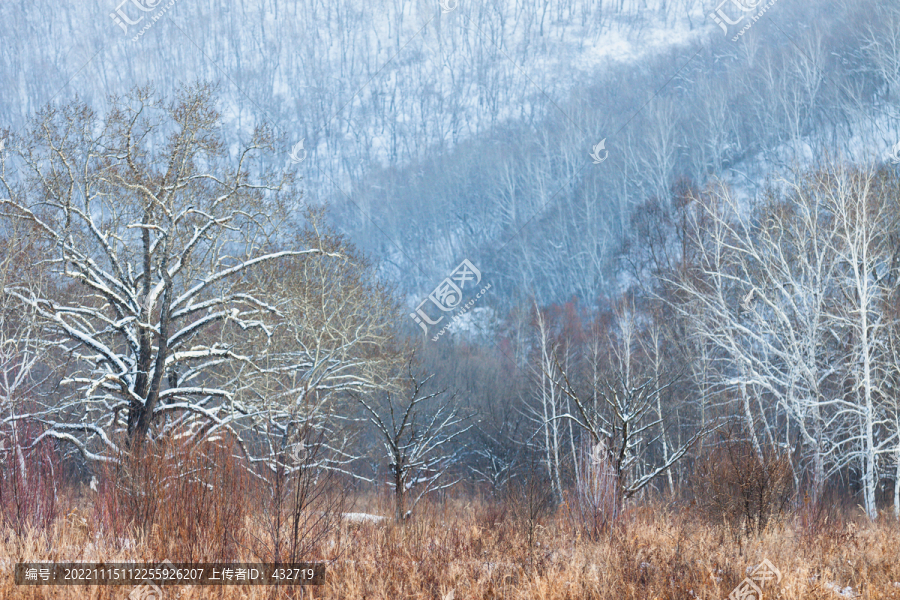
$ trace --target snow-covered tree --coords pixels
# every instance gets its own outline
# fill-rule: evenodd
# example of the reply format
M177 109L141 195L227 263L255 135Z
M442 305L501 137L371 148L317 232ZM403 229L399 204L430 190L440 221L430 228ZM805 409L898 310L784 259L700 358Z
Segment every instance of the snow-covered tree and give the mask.
M280 274L303 279L301 259L347 260L335 243L328 250L299 243L317 239L292 237L302 206L291 175L258 167L260 154L273 149L274 138L265 127L258 127L244 147L236 150L223 144L211 86L197 85L184 89L167 105L146 88L113 102L113 108L101 120L86 106L77 103L40 112L24 135L11 141L13 156L4 155L0 180L7 197L0 201L4 220L21 228L26 224L41 252L37 267L47 274L45 286L7 285L3 293L42 321L42 344L65 352L65 361L58 365L58 392L40 397L30 412L14 418L39 420L45 428L44 436L74 444L88 459L113 461L148 438L175 436L189 444L230 432L239 439L246 455L270 456L250 429L290 413L292 401L314 388L369 387L374 377L360 373L360 358L347 348L378 328L362 332L344 304L319 305L316 317L334 325L324 329L331 338L312 349L302 343L313 325L299 318L318 282L302 279L306 295L290 288L297 280L271 284ZM291 389L296 394L260 394L261 382L286 375L302 381ZM341 295L318 280L319 292L336 301ZM372 342L383 341L383 327ZM293 346L282 343L293 336Z
M896 452L892 442L898 433L890 416L892 390L887 386L892 375L889 342L893 322L886 308L896 279L890 255L888 193L873 172L834 166L784 181L755 204L739 199L722 184L700 199L695 226L699 256L696 268L671 281L682 296L677 308L690 321L698 341L716 349L714 377L718 386L734 395L757 453L764 445L791 451L799 438L802 450L799 471L808 476L812 498L817 498L828 476L850 467L860 473L865 510L870 517L876 516L875 493L879 478L879 456Z
M811 475L813 494L816 498L825 479L828 448L825 429L828 399L823 387L835 373L834 343L830 331L830 309L836 264L830 217L809 186L794 185L785 199L771 192L759 207L749 207L723 186L716 187L702 200L693 216L699 254L695 268L672 282L687 301L677 307L690 322L699 343L716 349L715 376L718 386L729 391L737 399L746 427L759 454L762 445L772 443L788 448L792 440L776 439L774 418L787 414L800 434ZM766 441L759 440L758 433L764 434Z
M396 522L401 522L409 518L419 501L427 494L449 488L459 481L443 481L444 475L459 461L461 448L452 449L453 442L470 429L472 425L464 426L459 404L453 395L448 395L444 390L426 393L424 389L431 377L421 378L414 373L412 358L408 364L404 390L406 397L400 400L390 393L378 404L359 395L358 400L376 431L378 440L383 444L391 475L389 483L393 490Z
M615 482L617 507L649 485L652 481L670 469L700 440L713 428L701 428L690 435L681 443L668 445L662 453L656 451L666 434L666 427L673 425L662 416L660 397L681 378L682 372L663 373L643 365L639 356L639 337L641 328L633 307L622 305L616 312L616 336L610 335L606 368L593 380L587 393L580 391L563 366L556 360L558 377L554 382L568 398L573 406L571 411L558 417L577 424L590 440L594 462L610 467Z
M821 178L820 193L824 206L834 214L835 248L839 263L837 282L840 288L840 302L836 303L833 320L835 325L849 336L847 366L844 375L844 392L838 399L835 458L842 464L855 464L861 473L864 507L868 516L874 519L877 515L875 495L879 479L878 456L895 452L891 438L900 432L893 429L886 402L893 392L887 386L892 369L888 338L891 327L890 312L883 309L891 294L891 260L888 243L889 198L879 187L878 178L870 171L837 167Z
M321 249L320 253L280 259L274 268L268 268L258 287L270 290L279 301L278 308L284 319L259 353L265 353L266 366L257 381L246 393L256 395L258 403L266 405L267 444L271 455L290 453L293 446L301 440L303 431L328 432L319 438L324 447L318 455L329 468L353 475L350 465L358 456L351 450L355 422L348 414L349 393L370 393L391 387L391 374L402 365L402 356L394 338L396 320L402 313L389 288L375 279L371 265L347 240L326 225L324 210L316 209L307 213L308 225L295 241L298 247Z

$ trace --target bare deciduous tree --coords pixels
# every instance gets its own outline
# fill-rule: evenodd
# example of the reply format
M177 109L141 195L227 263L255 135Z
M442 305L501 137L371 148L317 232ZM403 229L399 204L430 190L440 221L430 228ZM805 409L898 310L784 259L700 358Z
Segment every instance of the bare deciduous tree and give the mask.
M593 442L606 456L594 456L595 463L610 465L617 485L617 506L643 489L657 477L666 472L682 458L690 448L712 430L702 427L681 444L668 446L663 460L655 460L652 450L665 434L664 421L657 414L657 398L680 379L681 372L663 379L658 372L644 376L636 358L638 327L633 309L619 310L618 318L620 333L617 343L612 343L611 366L592 387L591 393L595 393L600 402L587 402L570 381L567 371L556 361L560 377L556 382L576 407L575 414L569 413L561 416L577 423Z
M450 451L451 443L473 426L460 427L465 419L460 415L460 409L453 395L441 401L441 397L446 395L445 390L425 394L424 389L431 377L420 379L413 372L412 358L407 366L407 384L408 400L397 402L389 392L382 407L360 397L358 399L376 430L390 462L391 482L394 494L396 522L401 522L409 518L418 502L428 493L446 489L456 484L458 480L447 483L441 482L441 478L459 460L460 449ZM410 504L407 500L412 493L416 495Z
M897 433L891 411L889 332L894 327L890 311L885 311L895 280L889 245L888 191L872 171L834 166L781 182L781 190L768 192L758 204L749 207L721 185L699 202L706 223L695 222L700 255L696 268L673 281L685 302L675 305L692 324L697 340L716 349L714 376L719 386L735 394L753 445L761 459L764 445L790 451L799 439L802 448L800 464L795 466L795 485L799 484L798 469L809 476L813 499L818 498L827 477L848 467L859 471L866 513L874 519L879 456L896 452L892 442Z
M688 301L677 308L690 322L699 344L716 349L713 373L718 386L736 394L746 427L759 456L763 444L756 435L760 424L769 440L775 438L767 414L753 405L753 398L766 397L791 417L800 434L812 475L813 497L817 497L826 476L828 445L825 433L827 394L824 386L834 374L835 348L830 342L829 323L830 298L836 261L827 216L808 185L793 185L789 199L778 200L771 192L758 214L745 209L741 200L720 187L707 200L698 203L700 211L693 219L699 253L696 269L671 282ZM789 447L791 439L778 440Z
M831 173L823 174L819 190L823 205L834 214L835 245L838 262L837 279L842 301L836 303L833 319L834 326L849 334L849 354L844 376L844 393L838 399L836 416L838 427L834 433L835 457L840 465L858 463L862 475L864 506L867 515L873 519L878 516L875 498L879 477L877 462L879 455L895 452L890 438L900 433L878 434L892 429L886 401L894 392L888 387L891 368L888 335L891 328L890 312L881 309L891 295L889 284L891 279L887 239L888 198L874 174L868 171L835 167Z
M530 368L537 380L536 405L526 405L526 413L530 420L537 425L544 465L550 482L553 502L557 505L562 499L563 486L561 472L565 451L565 422L559 417L567 412L566 399L555 382L558 377L556 359L561 349L559 343L555 340L546 316L535 303L534 309L535 327L537 336L538 366Z
M42 111L21 140L15 140L16 164L8 171L5 155L0 181L8 197L0 201L5 221L30 226L43 252L39 266L56 287L8 286L3 292L45 321L43 343L68 354L67 369L60 382L60 397L44 400L41 407L26 416L46 424L43 436L72 443L89 459L110 461L146 437L178 435L193 443L224 430L239 432L242 422L265 411L265 405L244 392L263 367L252 348L265 348L283 314L277 301L249 283L253 274L268 263L322 253L318 248L299 248L277 236L299 204L290 176L255 168L257 154L272 149L274 140L265 128L256 129L247 145L233 157L222 140L211 86L200 85L185 89L167 107L145 88L115 103L102 121L86 106L77 104ZM53 292L65 284L69 295Z
M257 425L267 429L266 443L272 456L286 453L300 431L327 432L320 439L323 446L317 454L319 466L358 476L349 466L359 456L351 449L355 422L348 414L349 393L371 393L389 387L391 375L402 365L402 351L394 336L397 317L401 312L389 288L375 279L370 263L343 237L325 225L323 209L307 212L308 227L302 231L296 245L318 248L322 253L278 261L266 269L265 278L257 287L270 290L279 301L278 309L284 318L258 352L265 355L265 368L259 371L256 385L247 388L246 393L267 406L265 416Z

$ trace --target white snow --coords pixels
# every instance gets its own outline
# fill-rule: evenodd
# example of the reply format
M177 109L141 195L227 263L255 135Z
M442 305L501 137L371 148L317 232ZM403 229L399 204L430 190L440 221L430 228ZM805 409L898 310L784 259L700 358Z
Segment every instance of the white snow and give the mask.
M342 519L349 522L358 523L378 523L386 520L386 517L367 513L355 512L349 513L342 513Z

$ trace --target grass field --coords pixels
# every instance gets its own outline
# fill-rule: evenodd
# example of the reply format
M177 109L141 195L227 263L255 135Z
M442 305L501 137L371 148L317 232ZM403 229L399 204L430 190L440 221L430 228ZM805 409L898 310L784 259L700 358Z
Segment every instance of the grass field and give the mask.
M288 588L237 586L164 586L162 598L308 598L394 600L409 599L465 600L510 599L724 600L766 558L782 575L764 585L764 597L791 600L846 599L900 599L900 525L889 515L871 524L854 509L821 511L814 519L807 514L787 514L771 523L760 536L735 535L729 527L712 524L694 506L651 503L627 508L615 524L589 539L564 505L540 514L519 510L521 503L459 498L419 506L417 513L405 524L348 519L332 526L309 553L309 559L328 561L325 585ZM224 533L233 540L225 545L185 529L182 533L164 524L139 531L129 528L122 537L103 534L88 492L70 503L75 506L42 532L7 536L0 548L8 575L0 586L0 597L10 599L55 598L157 598L152 593L127 586L15 586L11 564L20 561L148 562L225 560L259 562L267 560L240 540L262 539L266 533L252 530L262 522L248 509L236 530ZM352 505L355 512L391 515L388 499L358 498Z

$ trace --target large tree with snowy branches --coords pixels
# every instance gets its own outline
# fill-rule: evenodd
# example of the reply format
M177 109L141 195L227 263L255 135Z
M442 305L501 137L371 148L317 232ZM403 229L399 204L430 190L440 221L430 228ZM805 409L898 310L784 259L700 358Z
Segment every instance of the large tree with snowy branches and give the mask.
M29 411L12 415L11 419L41 421L45 436L71 443L88 459L111 461L148 439L174 435L188 444L233 432L246 454L272 455L264 443L249 443L263 421L288 429L290 419L308 419L309 412L296 409L318 388L369 389L377 379L367 361L372 344L383 343L387 330L384 310L377 324L349 316L335 318L320 304L319 322L356 328L346 336L335 332L313 339L296 329L305 325L300 311L310 309L313 283L306 281L303 295L284 282L285 275L302 277L313 258L319 274L334 273L322 261L332 261L342 273L359 271L333 240L319 248L316 235L295 235L303 206L292 175L267 167L262 155L274 149L275 138L267 127L258 127L241 149L224 143L211 86L199 85L183 89L171 103L160 102L148 88L112 102L108 114L100 119L86 106L77 103L41 111L23 135L9 140L0 168L2 218L11 224L26 224L41 250L38 268L47 275L45 285L7 285L2 292L39 318L42 344L64 351L54 392L40 395ZM263 394L268 382L291 375L294 394Z

